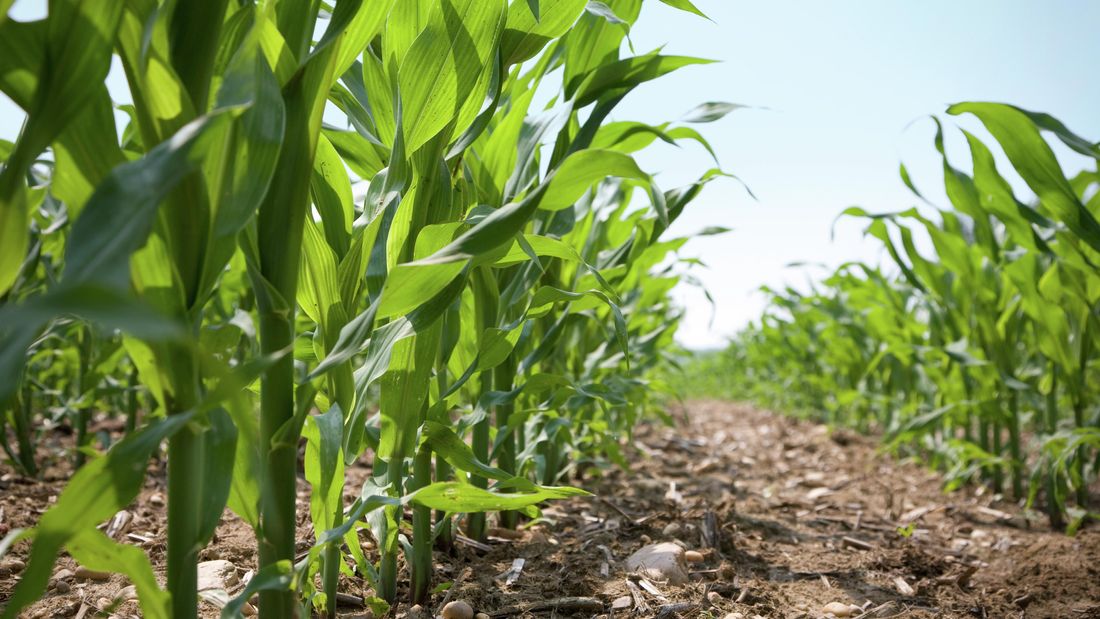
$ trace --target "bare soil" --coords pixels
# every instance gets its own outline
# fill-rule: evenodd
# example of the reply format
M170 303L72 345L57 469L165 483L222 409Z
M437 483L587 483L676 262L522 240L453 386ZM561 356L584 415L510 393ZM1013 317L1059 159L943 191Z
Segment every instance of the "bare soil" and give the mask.
M1070 539L1012 503L980 487L944 494L940 477L915 463L900 462L877 452L875 440L730 403L700 401L676 411L678 428L644 425L634 438L631 470L588 471L580 483L596 495L546 506L543 520L518 533L495 531L484 549L460 542L451 552L436 552L436 580L454 585L436 594L427 610L436 616L446 601L463 600L490 616L638 616L677 617L818 618L830 602L859 606L856 617L1100 618L1100 530L1093 526ZM116 574L106 581L72 579L67 591L50 590L25 616L139 616L137 601L111 602L127 582ZM59 493L71 471L57 463L39 480L24 479L0 467L0 537L13 527L32 526ZM154 463L142 494L128 509L131 524L115 537L143 547L158 571L164 570L164 467ZM647 543L672 540L703 554L703 562L690 564L691 583L678 587L625 573L624 559ZM227 511L204 558L231 560L242 578L257 565L251 528ZM341 584L350 604L340 609L343 617L365 617L370 611L355 605L356 598L371 594L363 581L347 579ZM312 543L305 500L301 500L299 538L303 550ZM9 599L19 573L0 573L0 607ZM25 559L30 546L21 542L4 559ZM353 482L369 472L365 465L348 471ZM72 559L64 557L55 569L76 569ZM203 602L203 616L218 616L216 607ZM370 557L377 554L366 534L361 538ZM407 604L394 608L396 616L410 615ZM349 483L348 501L357 489Z

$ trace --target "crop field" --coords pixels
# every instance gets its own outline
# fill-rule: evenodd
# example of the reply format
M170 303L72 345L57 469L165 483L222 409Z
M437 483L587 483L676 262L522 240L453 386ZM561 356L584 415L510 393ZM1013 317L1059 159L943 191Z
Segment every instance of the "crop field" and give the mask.
M935 118L948 206L934 205L902 165L901 179L923 207L884 214L852 206L841 218L860 221L890 259L882 264L849 262L805 288L769 289L765 312L712 353L692 353L676 338L686 311L674 292L697 283L692 241L729 233L738 215L681 232L704 197L740 181L718 161L712 130L747 106L711 99L660 111L668 121L632 120L628 102L689 72L705 82L713 60L636 45L634 27L657 9L704 25L711 19L691 0L49 0L40 19L14 18L13 0L0 0L0 93L20 112L17 136L0 144L0 612L8 617L488 619L494 617L1100 617L1100 368L1100 145L1049 115L999 103L958 103ZM671 146L704 157L682 185L646 165L652 153ZM961 131L970 153L965 166L951 160L943 138ZM1085 172L1063 167L1051 144L1090 162ZM977 136L950 124L959 117L979 121L988 134ZM1002 174L1008 165L1034 195L1025 195Z

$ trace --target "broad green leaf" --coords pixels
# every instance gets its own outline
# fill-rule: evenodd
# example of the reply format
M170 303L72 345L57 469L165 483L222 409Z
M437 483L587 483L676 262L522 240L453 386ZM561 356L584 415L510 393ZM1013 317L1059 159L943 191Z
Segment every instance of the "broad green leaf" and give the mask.
M600 66L587 73L583 78L576 92L575 101L578 108L588 105L603 97L608 93L622 89L630 89L645 82L653 80L685 66L707 64L714 61L699 58L683 56L661 56L656 51L645 55L628 58Z
M702 12L689 0L660 0L666 5L709 19L706 15Z
M969 113L978 117L998 141L1016 170L1049 210L1078 236L1095 250L1100 252L1100 222L1081 204L1065 176L1051 148L1042 138L1036 125L1028 115L1013 107L995 103L963 103L950 106L948 112L955 115Z
M202 504L198 511L199 516L198 537L195 541L196 547L204 547L208 544L221 520L230 492L237 452L238 432L233 420L224 408L217 407L205 415L211 427L204 433L203 447L204 453L200 480L195 480L202 485Z
M527 0L512 0L507 13L507 22L501 40L501 54L506 66L520 63L533 57L550 42L568 31L584 11L588 0L539 0L539 12L537 16L532 12Z
M325 414L308 416L302 433L307 440L305 463L306 478L312 488L310 496L310 514L314 529L319 534L335 525L334 517L338 510L343 510L342 498L344 473L344 463L341 451L343 432L343 413L338 406L333 406Z
M37 156L84 110L85 104L98 90L109 69L113 44L123 5L109 0L78 2L74 0L57 0L51 4L49 18L45 22L44 43L39 47L42 35L40 27L22 27L9 20L0 24L0 33L6 39L12 35L16 46L28 44L28 51L0 56L0 84L6 92L14 91L16 101L25 100L28 117L14 151L0 174L0 246L5 248L0 254L0 294L7 291L14 281L27 248L29 205L22 177ZM39 48L48 62L42 62L28 56ZM33 98L26 100L33 79Z
M589 495L585 490L568 487L540 487L536 492L520 494L500 493L457 482L436 482L419 490L411 497L413 502L434 509L451 513L472 513L488 511L520 510L548 500Z
M549 180L549 188L546 196L539 205L540 210L558 210L571 206L597 182L609 176L642 180L648 180L649 176L640 169L632 157L621 152L602 150L583 150L568 157Z
M194 170L206 150L213 146L210 140L231 117L222 112L198 119L185 127L170 140L159 145L141 159L115 168L90 198L80 218L75 222L66 254L65 278L70 281L88 281L124 288L129 282L129 256L143 245L152 229L158 207L172 189Z
M440 9L432 13L425 30L418 36L401 62L399 76L404 134L408 150L415 151L455 119L483 73L490 67L504 25L505 11L504 0L443 0Z

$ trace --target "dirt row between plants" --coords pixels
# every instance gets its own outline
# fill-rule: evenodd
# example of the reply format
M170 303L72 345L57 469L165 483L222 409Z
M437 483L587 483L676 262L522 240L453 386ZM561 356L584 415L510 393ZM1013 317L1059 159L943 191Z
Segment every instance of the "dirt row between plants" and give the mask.
M483 544L462 541L451 552L436 552L436 580L453 586L437 592L426 608L395 607L393 615L417 619L439 614L445 603L461 600L489 616L620 616L769 618L864 617L955 617L1100 618L1100 531L1095 526L1071 538L1049 530L1040 518L1029 519L1016 505L979 488L944 494L940 477L913 463L900 463L877 452L874 440L730 403L694 402L675 412L678 429L646 424L635 436L631 471L611 469L578 481L596 495L546 506L544 519L519 533L497 531ZM73 560L63 557L51 590L26 616L139 616L137 601L127 599L126 581L118 574L103 580L80 578ZM118 539L143 546L158 571L163 569L165 504L162 469L155 465L142 494L110 532ZM5 469L0 477L0 532L33 524L58 494L68 473L60 465L47 469L45 481L26 480ZM251 529L228 511L203 558L232 595L257 566ZM668 541L686 548L688 583L677 585L625 569L629 557L644 546ZM0 566L0 606L9 598L29 546L19 543ZM360 601L372 593L360 579L344 579L341 614L346 617L370 616ZM304 500L300 502L300 546L306 549L311 538ZM360 479L370 470L365 466L350 470L348 477ZM370 538L360 537L368 556L377 556ZM214 605L203 603L205 616L218 616Z

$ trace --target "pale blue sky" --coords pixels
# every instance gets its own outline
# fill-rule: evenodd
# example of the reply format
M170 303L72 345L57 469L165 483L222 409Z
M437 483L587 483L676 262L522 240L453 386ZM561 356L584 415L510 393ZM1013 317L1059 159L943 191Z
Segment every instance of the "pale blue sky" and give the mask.
M682 253L703 259L711 268L696 271L718 303L715 319L701 294L687 287L676 290L677 299L689 309L679 340L691 347L715 346L761 312L764 297L754 291L761 285L799 284L824 273L821 269L785 268L790 262L819 262L834 266L851 259L880 260L876 243L862 240L859 222L840 222L834 241L829 230L838 212L855 203L873 211L900 210L916 203L897 177L898 163L904 159L921 190L943 205L939 161L931 142L932 124L926 120L905 128L913 121L944 110L949 103L965 100L998 100L1055 115L1083 137L1100 141L1100 82L1093 73L1100 52L1100 3L1089 0L758 0L694 0L714 21L710 23L649 0L631 36L639 54L665 44L665 53L695 55L720 60L720 64L690 67L631 93L614 118L658 122L675 119L698 103L722 99L771 109L737 111L718 123L700 126L718 152L723 167L746 181L760 199L754 203L734 182L714 182L676 225L673 232L687 233L716 224L736 229L730 234L691 241ZM688 182L711 163L699 147L675 148L660 145L638 158L668 188ZM21 121L19 112L0 94L0 137L13 139ZM18 0L14 8L21 17L42 15L45 0ZM966 150L956 140L949 142L958 167L965 167ZM1068 166L1081 166L1081 162L1059 150ZM973 119L951 120L975 130Z
M754 203L733 182L712 185L674 227L685 234L714 224L735 228L730 234L691 241L683 254L701 257L711 268L697 272L718 303L712 327L709 308L700 293L681 287L676 296L689 309L679 340L692 347L714 346L760 313L765 299L754 291L761 285L799 284L824 270L784 267L795 261L822 262L834 267L853 258L879 262L878 241L862 239L862 223L852 220L838 224L835 240L830 241L830 227L840 210L858 204L873 212L899 210L917 203L898 178L898 163L904 160L921 191L944 206L940 161L932 143L933 125L926 119L906 128L913 120L942 112L948 104L965 100L996 100L1053 114L1086 139L1100 141L1100 82L1093 73L1100 56L1100 2L1085 0L865 0L793 1L697 0L697 5L715 20L711 24L650 1L631 36L639 53L667 43L666 53L691 54L722 60L722 64L687 68L631 95L617 118L656 121L673 118L702 100L723 100L767 107L772 111L741 110L715 124L701 126L718 152L723 167L746 181L760 200ZM662 147L640 160L670 187L684 182L709 163L701 149ZM956 134L949 145L956 167L968 168L968 153ZM1057 149L1066 165L1080 167L1084 161ZM981 126L973 118L949 121L973 130Z

